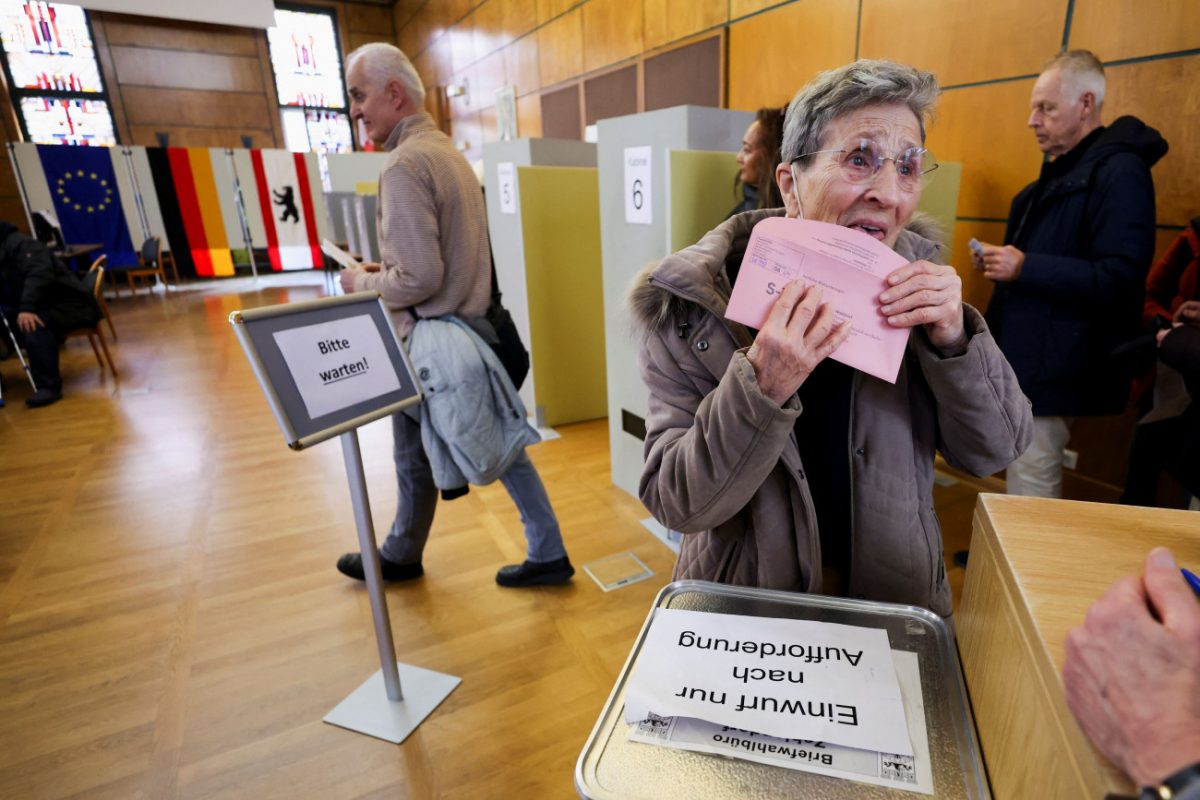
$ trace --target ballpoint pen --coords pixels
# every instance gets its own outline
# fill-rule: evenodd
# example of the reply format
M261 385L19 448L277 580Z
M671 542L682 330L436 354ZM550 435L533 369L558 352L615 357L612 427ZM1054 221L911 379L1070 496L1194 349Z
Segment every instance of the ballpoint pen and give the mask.
M1192 589L1199 599L1200 597L1200 577L1185 568L1181 568L1181 573Z

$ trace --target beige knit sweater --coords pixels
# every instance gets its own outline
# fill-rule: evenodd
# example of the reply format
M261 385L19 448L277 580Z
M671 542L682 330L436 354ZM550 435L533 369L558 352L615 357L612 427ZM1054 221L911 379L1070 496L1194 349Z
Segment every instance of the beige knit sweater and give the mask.
M380 174L377 222L382 268L378 273L359 272L355 274L354 291L378 290L391 310L399 335L408 336L416 317L434 317L450 313L463 318L483 316L489 304L491 288L490 254L483 198L480 186L470 165L424 111L402 119L391 133L384 147L390 153Z

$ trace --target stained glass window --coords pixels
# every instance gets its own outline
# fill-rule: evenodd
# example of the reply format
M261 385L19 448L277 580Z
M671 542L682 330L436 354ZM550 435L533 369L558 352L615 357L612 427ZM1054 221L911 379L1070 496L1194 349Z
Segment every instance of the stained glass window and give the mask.
M286 148L295 152L343 153L352 151L352 137L349 117L344 113L333 111L308 108L304 109L288 108L282 111Z
M288 148L296 151L349 152L353 147L336 26L333 12L319 9L292 9L276 7L275 26L267 31L278 97L283 117L283 125Z
M86 13L77 6L28 0L0 0L0 40L3 44L4 67L14 104L19 109L22 128L27 140L41 144L116 145L115 131L102 77L98 65Z
M107 103L101 99L62 98L42 96L25 96L20 99L21 114L30 141L41 144L110 145L117 143L111 115Z

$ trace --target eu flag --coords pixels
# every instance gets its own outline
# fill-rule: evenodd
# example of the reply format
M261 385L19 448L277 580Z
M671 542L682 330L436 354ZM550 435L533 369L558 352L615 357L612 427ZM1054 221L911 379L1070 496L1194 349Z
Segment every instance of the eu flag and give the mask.
M63 145L38 145L38 152L50 188L59 222L67 242L73 244L102 242L111 266L131 266L137 264L137 258L121 205L110 148Z

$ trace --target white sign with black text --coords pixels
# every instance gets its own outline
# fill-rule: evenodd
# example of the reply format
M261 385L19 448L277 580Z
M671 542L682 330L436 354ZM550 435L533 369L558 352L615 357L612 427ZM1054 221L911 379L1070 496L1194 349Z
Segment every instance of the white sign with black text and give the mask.
M652 146L647 146L624 148L624 189L625 219L627 223L651 225L653 221L652 208Z
M862 750L826 742L792 738L773 737L723 725L682 717L667 718L655 717L630 726L629 740L665 747L708 753L930 795L933 791L932 766L917 653L892 650L892 656L899 682L914 754L910 756Z
M344 319L276 332L273 336L309 415L313 419L400 389L400 383L393 369L381 334L370 316L364 314Z
M626 692L625 721L631 723L657 717L687 717L776 737L829 742L854 748L910 756L914 754L886 630L801 620L753 617L661 608L656 610Z
M516 214L517 207L516 198L516 189L515 168L513 162L502 162L497 165L498 186L501 212L505 214Z

